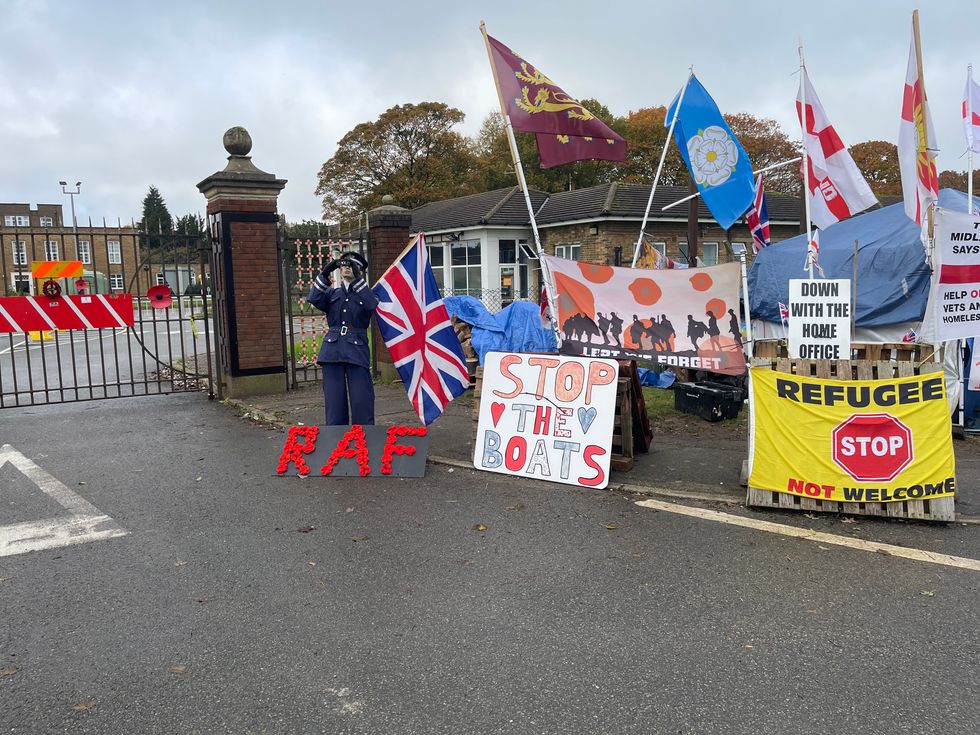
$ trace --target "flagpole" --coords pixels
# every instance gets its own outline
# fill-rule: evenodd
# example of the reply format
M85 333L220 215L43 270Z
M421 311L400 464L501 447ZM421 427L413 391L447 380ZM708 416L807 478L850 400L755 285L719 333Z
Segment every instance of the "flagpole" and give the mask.
M690 68L689 76L679 92L677 104L669 126L666 139L649 196L637 241L634 247L634 252L631 264L631 268L636 265L645 229L657 186L669 147L673 138L673 133L686 90L693 75L693 64Z
M787 159L754 171L752 172L754 176L801 161L801 157L796 157L791 159ZM660 211L665 211L675 207L692 199L701 196L701 192L696 192L662 207Z
M812 227L809 191L809 157L807 153L807 144L806 83L806 73L802 40L800 39L799 49L800 65L800 91L801 107L800 112L802 152L802 194L804 198L807 239L807 259L808 279L813 280L813 259L811 255Z
M928 155L928 148L929 138L928 127L929 117L925 112L928 106L924 78L919 25L918 9L914 9L913 14L913 37L915 48L918 77L919 84L921 92L923 113L922 118L922 125L923 143ZM927 209L928 237L931 250L934 237L934 208L935 204L933 201Z
M562 342L557 319L557 301L555 297L550 271L545 260L540 257L545 254L541 245L540 238L532 203L529 194L512 124L505 106L492 54L485 23L481 21L480 28L484 38L492 71L507 135L513 158L519 188L523 193L529 217L535 244L536 252L539 258L549 304L549 315L556 338L556 343L559 348Z
M496 67L493 61L491 48L490 46L484 21L480 21L480 29L484 38L496 89L502 117L505 123L507 119L506 110L498 77ZM518 165L519 156L517 152L516 140L512 142L512 138L508 135L508 144L511 151L512 161L516 168ZM523 189L519 177L519 185Z
M968 158L968 214L973 215L973 210L972 200L973 198L973 142L967 137L968 148L967 152ZM967 93L967 129L972 131L973 117L972 103L973 99L972 64L968 64L968 70Z

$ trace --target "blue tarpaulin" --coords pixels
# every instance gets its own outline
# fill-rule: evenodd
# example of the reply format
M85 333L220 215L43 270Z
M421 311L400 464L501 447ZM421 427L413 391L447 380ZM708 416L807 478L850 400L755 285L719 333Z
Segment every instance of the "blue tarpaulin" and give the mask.
M552 330L541 325L540 311L538 305L528 302L514 302L496 314L491 314L477 298L464 296L452 296L444 299L448 313L473 326L471 344L483 365L485 355L490 351L513 352L540 352L557 353L557 346L555 336Z
M854 279L854 242L858 241L858 270L856 296L856 326L868 328L922 320L930 287L930 268L927 264L918 226L906 216L903 204L899 203L847 219L820 232L820 261L827 279ZM788 304L788 280L808 277L805 268L807 237L803 234L762 249L757 255L748 273L751 317L780 324L779 303ZM967 195L951 189L942 189L938 205L949 210L966 212Z

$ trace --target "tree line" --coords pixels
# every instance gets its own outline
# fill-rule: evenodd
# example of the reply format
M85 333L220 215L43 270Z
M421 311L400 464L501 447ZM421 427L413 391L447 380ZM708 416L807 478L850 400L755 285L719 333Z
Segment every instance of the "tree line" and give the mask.
M392 106L373 121L359 123L339 141L334 155L321 166L315 193L321 200L324 220L341 223L381 204L384 195L391 195L399 206L412 208L435 201L516 185L516 180L502 117L496 111L486 116L476 137L465 136L457 130L466 117L463 112L438 101ZM597 99L583 99L582 104L628 141L626 162L586 161L541 170L533 134L515 133L529 188L551 192L587 187L614 181L651 185L667 138L664 106L643 108L618 117ZM756 170L800 155L800 140L790 140L775 120L742 112L724 115ZM874 139L848 148L876 195L901 195L901 185L896 144ZM801 179L798 163L766 173L766 191L800 195ZM676 145L670 144L659 182L664 185L688 186L688 173ZM939 175L941 187L966 188L966 172L944 171ZM974 172L975 186L980 177Z

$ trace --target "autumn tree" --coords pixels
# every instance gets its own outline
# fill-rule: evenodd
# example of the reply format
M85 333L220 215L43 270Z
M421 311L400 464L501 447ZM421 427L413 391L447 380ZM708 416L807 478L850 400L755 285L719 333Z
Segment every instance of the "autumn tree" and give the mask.
M752 164L753 170L759 170L774 164L800 156L801 142L790 140L775 120L770 118L760 118L748 113L736 113L723 116L741 144ZM800 162L795 162L765 173L765 187L767 191L799 195L802 189L801 183Z
M874 193L879 196L884 195L902 194L900 169L896 144L885 141L873 140L852 145L848 150Z
M620 176L620 163L606 161L582 161L566 164L548 169L541 169L535 137L529 133L514 132L528 187L549 192L583 188L615 180ZM516 185L516 177L503 121L499 113L492 112L484 119L481 129L474 142L479 161L480 179L484 191ZM616 132L625 137L625 119L614 116L604 104L597 100L588 98L581 100L581 104Z
M951 188L962 192L966 192L968 188L967 171L957 171L947 170L939 173L938 179L940 188ZM973 171L973 189L976 196L980 189L980 169Z
M325 219L339 220L355 216L358 212L378 206L385 194L391 194L398 205L411 209L428 202L475 192L474 171L476 160L469 141L453 129L466 117L461 111L438 101L394 106L380 115L377 120L359 124L339 141L336 152L320 169L315 193L322 198Z

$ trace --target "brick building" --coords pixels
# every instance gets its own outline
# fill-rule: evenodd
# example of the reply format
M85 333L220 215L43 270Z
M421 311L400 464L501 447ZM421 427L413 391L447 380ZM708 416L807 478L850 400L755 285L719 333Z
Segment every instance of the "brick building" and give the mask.
M120 293L128 290L138 264L139 235L133 226L80 226L75 230L63 220L62 204L40 204L36 205L7 203L0 205L0 242L0 273L4 279L0 294L38 293L39 285L31 276L32 261L77 260L82 261L84 273L91 293ZM74 290L74 279L62 279L62 288L69 293Z
M533 256L533 238L523 194L514 187L426 204L412 211L412 231L424 230L434 273L445 295L463 294L481 297L492 310L518 299L537 299L537 263ZM551 194L534 190L529 192L544 251L571 260L629 266L650 192L649 185L613 183ZM687 187L658 187L645 230L655 248L683 265L689 263L687 208L686 203L665 212L661 208L688 195ZM721 230L703 203L699 202L697 256L703 266L732 261L725 232ZM766 194L773 242L800 234L800 198L778 194ZM743 243L751 258L751 237L744 223L731 228L732 243Z

